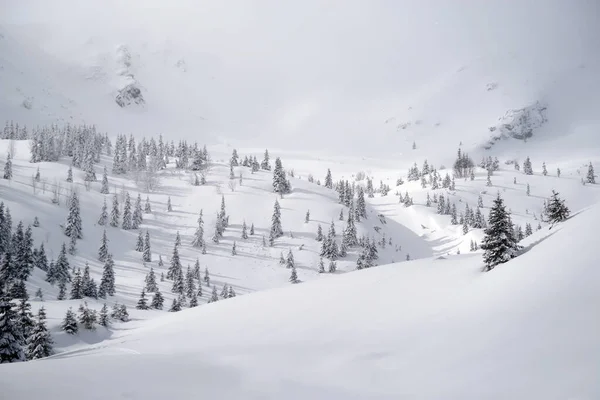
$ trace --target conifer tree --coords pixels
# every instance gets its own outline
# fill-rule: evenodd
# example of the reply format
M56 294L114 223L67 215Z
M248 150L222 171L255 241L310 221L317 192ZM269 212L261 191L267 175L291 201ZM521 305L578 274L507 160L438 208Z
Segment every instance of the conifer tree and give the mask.
M106 200L105 198L103 204L101 214L97 222L97 224L101 226L105 226L108 222L108 217Z
M81 271L80 269L77 269L73 278L71 288L70 299L82 299L83 297L83 284L82 280Z
M322 228L320 224L318 224L316 237L315 240L318 241L323 241L323 235Z
M283 236L283 232L281 224L281 219L280 206L278 201L276 200L275 202L270 233L272 234L269 236L275 239L280 237Z
M138 229L142 223L143 221L143 214L142 207L141 198L140 194L138 194L134 208L133 214L132 217L132 223L131 228L134 229Z
M185 290L186 296L190 298L190 299L196 295L196 289L194 273L190 270L189 265L186 273L185 286Z
M85 297L97 298L97 289L95 281L90 277L90 270L89 263L86 261L82 278L82 295Z
M152 210L149 198L149 196L148 195L145 202L144 213L148 214L152 213Z
M268 150L265 150L263 162L262 160L261 165L261 169L270 171L271 169L269 162L270 159Z
M561 169L557 167L557 177L560 178L561 176Z
M103 272L100 284L98 296L102 298L106 298L106 295L114 296L115 292L115 284L114 263L112 255L110 252L107 256L106 261L104 265Z
M7 159L4 168L4 173L3 178L7 180L11 180L13 176L12 167L11 155L10 152L7 156Z
M79 323L87 330L95 330L95 325L97 321L97 315L95 310L89 308L87 302L84 302L79 308Z
M118 198L116 194L113 197L113 199L110 217L110 226L114 227L118 227L119 225L120 214Z
M332 177L330 169L328 169L327 172L325 179L324 184L325 187L331 189L333 188L333 184Z
M172 208L171 199L169 195L167 202L167 210L168 212L172 212L173 211Z
M69 203L69 212L65 226L65 235L69 237L73 237L77 239L82 239L82 222L80 212L80 206L77 191L73 191Z
M29 337L34 327L35 323L34 317L31 311L31 305L28 301L28 297L25 292L25 296L21 296L19 302L17 306L17 321L18 329L22 336L21 346L25 346L27 337Z
M190 302L189 307L192 308L197 307L199 303L198 302L198 298L196 293L194 292L190 298Z
M232 247L231 255L234 256L238 255L237 254L236 242L234 240Z
M177 294L182 295L184 294L185 290L184 278L182 268L181 270L181 266L175 273L173 277L173 279L172 292Z
M182 310L182 307L178 299L174 298L171 306L169 310L167 311L172 312L178 312Z
M179 231L180 230L176 231L175 244L176 248L177 247L181 245L181 239Z
M73 181L73 176L72 165L70 165L67 172L67 176L66 181L70 183L74 182Z
M104 303L100 311L99 315L98 324L104 327L108 327L109 325L109 319L108 308L106 304L107 303Z
M167 272L166 278L171 280L175 278L175 277L182 268L178 252L177 246L175 245L173 249L173 251L171 259L169 268Z
M297 275L296 268L292 266L291 273L289 280L292 284L296 284L300 282Z
M100 193L104 194L108 194L109 192L109 186L108 184L107 169L105 165L103 172L103 175L102 180Z
M566 220L569 216L570 212L569 208L565 205L565 201L559 198L559 193L553 190L552 195L545 208L544 213L548 220L552 224Z
M150 238L149 231L147 230L144 238L143 249L143 253L142 258L144 262L151 262L152 260L151 251Z
M595 176L595 172L592 164L590 161L588 168L587 176L586 177L587 183L591 184L595 184L596 183Z
M45 358L53 354L53 341L51 335L48 330L46 324L46 316L44 307L41 307L38 312L36 320L32 330L30 334L27 338L27 344L26 351L27 359L30 360Z
M273 171L273 184L274 192L281 194L281 195L289 193L291 189L288 183L289 182L286 178L286 174L283 168L281 160L278 156L275 162L275 167Z
M527 157L525 161L523 163L523 172L527 175L533 175L533 171L531 161L529 157Z
M24 339L19 327L17 314L13 308L13 304L7 298L2 291L2 287L0 287L0 364L7 363L16 362L25 360L25 354L22 345Z
M66 282L59 282L59 292L57 296L57 300L65 300L66 298Z
M67 334L74 335L78 333L78 326L76 316L72 309L73 308L69 308L66 313L65 317L61 325L61 329L67 333Z
M217 291L216 286L213 285L212 290L211 296L208 301L208 303L212 303L218 301L219 299Z
M202 248L205 244L203 236L204 234L204 229L203 224L204 226L203 217L203 210L200 210L199 216L197 222L198 222L198 226L195 232L193 241L192 242L192 246L198 248Z
M285 263L287 269L288 268L295 268L295 263L293 254L291 250L289 248Z
M135 250L138 252L143 252L144 248L144 238L141 231L140 232L139 230L138 235L136 242L136 246Z
M331 273L335 273L337 269L337 263L333 260L331 260L329 264L328 272Z
M158 289L154 294L154 295L151 302L151 308L159 310L162 310L163 308L164 303L164 299L160 291Z
M454 225L458 225L457 210L455 205L453 202L451 209L451 224Z
M248 239L247 226L245 221L244 219L242 226L242 230L241 235L242 239L246 240Z
M44 301L42 289L40 288L38 288L36 292L34 297L39 301Z
M130 197L129 192L125 192L125 200L123 212L122 229L127 230L129 230L133 228L132 222L131 201Z
M67 257L66 245L67 244L63 243L57 259L52 270L52 277L53 281L58 282L71 282L70 267Z
M545 162L543 162L542 167L542 174L543 176L547 176L548 172L547 173L547 168Z
M526 223L525 232L525 237L527 237L533 234L533 232L532 227L530 223Z
M489 271L499 264L506 262L515 257L518 249L517 239L514 237L512 224L510 220L510 216L506 210L503 199L498 195L490 209L488 227L485 231L485 235L481 247L484 251L483 255L485 266L485 270Z
M146 297L146 293L145 289L142 289L139 300L138 301L136 307L136 309L141 310L147 310L150 308L147 303L148 303Z
M158 286L156 282L156 278L155 273L152 267L151 266L150 270L145 279L145 288L146 292L152 293L157 291L158 290Z
M106 233L106 229L105 231L104 229L100 247L98 251L98 260L102 262L105 262L107 258L108 254L108 247L107 242L108 244L108 239Z
M222 298L227 299L228 297L228 285L226 284L224 284L222 289L220 295Z
M210 286L210 277L209 272L207 268L205 268L204 278L203 279L207 286Z

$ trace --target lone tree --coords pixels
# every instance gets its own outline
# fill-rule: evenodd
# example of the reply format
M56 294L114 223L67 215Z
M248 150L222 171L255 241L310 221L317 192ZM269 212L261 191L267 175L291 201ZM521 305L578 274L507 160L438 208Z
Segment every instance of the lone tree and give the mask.
M489 213L488 226L485 230L485 236L480 247L484 250L483 257L485 265L485 271L490 271L497 265L506 262L515 257L519 246L515 237L511 220L510 215L506 210L503 200L498 192L497 198L494 201Z
M587 179L587 183L594 184L596 183L594 169L592 164L590 161L588 168Z
M66 223L64 232L66 236L71 237L78 239L82 239L82 222L80 212L80 208L79 199L76 191L73 191L69 203L69 212Z
M559 193L553 190L552 195L545 208L544 213L546 215L548 222L555 223L560 222L568 218L570 213L569 208L565 205L565 201L559 198Z

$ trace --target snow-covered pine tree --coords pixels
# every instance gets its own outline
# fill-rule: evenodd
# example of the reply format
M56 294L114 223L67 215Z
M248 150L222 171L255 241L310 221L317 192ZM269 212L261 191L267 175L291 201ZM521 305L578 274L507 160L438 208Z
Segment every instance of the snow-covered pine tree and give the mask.
M364 194L364 190L359 186L358 190L356 207L357 213L361 217L366 219L367 218L366 205Z
M66 282L59 282L59 292L57 296L57 300L61 301L66 299L66 291L67 285L66 287Z
M288 253L285 262L286 268L295 268L295 263L293 254L290 248L288 251Z
M483 208L484 207L483 202L482 196L480 194L478 197L478 206L479 208Z
M168 212L172 212L172 205L170 196L169 195L167 202L167 210Z
M250 235L253 236L255 234L254 225L255 224L251 223L250 230Z
M122 225L122 229L127 230L133 229L132 228L132 220L131 201L130 197L129 192L125 192L125 199L123 213Z
M219 299L217 291L216 286L213 285L212 290L211 297L209 298L208 303L210 303L217 302Z
M553 190L551 198L550 198L544 211L544 213L549 222L553 224L559 222L566 220L570 214L570 210L566 205L564 200L559 198L559 193Z
M322 228L320 224L318 224L316 237L315 240L320 242L323 241L323 235Z
M527 175L533 175L532 163L529 157L527 157L523 163L523 172Z
M325 178L324 185L325 187L331 189L333 188L333 182L331 172L329 168L327 171L327 173Z
M0 364L21 361L25 361L25 354L22 345L24 338L19 326L17 312L13 309L13 305L3 291L2 287L0 285Z
M110 218L110 226L114 227L118 227L119 225L120 214L118 198L117 194L114 194L113 198L111 211Z
M106 200L104 197L103 205L101 210L101 214L97 222L97 224L101 226L105 226L108 222L108 216Z
M106 303L104 303L100 311L98 321L99 325L103 326L104 327L108 327L110 322L109 319L108 307L107 307Z
M192 243L192 246L198 248L202 248L205 244L203 236L204 235L203 218L203 210L200 210L199 216L197 221L198 225L197 229L196 229Z
M491 187L492 185L491 177L492 173L492 169L488 169L487 172L487 177L486 186Z
M74 275L72 282L70 295L70 299L82 299L83 297L83 284L82 280L81 271L80 269L77 269Z
M109 192L109 187L107 173L107 169L105 165L104 167L100 193L104 194L108 194Z
M143 253L142 258L144 262L151 262L152 260L151 250L150 239L149 231L147 229L144 238L143 249Z
M506 262L515 257L519 248L517 241L513 234L513 228L510 219L510 215L507 211L499 192L497 197L494 201L489 214L488 227L485 231L485 235L481 247L484 251L483 257L486 271L490 271L499 264Z
M59 255L52 269L52 281L57 282L71 282L70 267L67 256L66 244L63 243L60 250Z
M78 326L76 316L72 309L73 308L69 308L66 313L65 317L61 325L61 329L67 333L67 334L74 335L78 333Z
M108 239L106 233L106 229L105 231L104 229L100 247L98 251L98 260L101 262L105 262L107 258L108 254Z
M232 256L236 256L237 254L236 243L234 240L232 247L231 254Z
M48 330L46 324L46 316L44 307L41 307L38 312L35 323L31 332L27 339L26 355L28 360L41 359L49 356L53 354L53 341L51 335Z
M131 228L134 229L139 229L139 228L143 221L143 214L141 198L140 194L138 194L134 208L134 209L132 217L132 223Z
M455 205L453 202L451 209L451 224L454 225L458 225L458 223L457 210Z
M331 273L335 273L337 269L337 263L333 260L331 260L329 264L328 272Z
M97 299L98 296L97 291L97 287L96 283L94 279L90 277L90 270L89 263L86 261L84 268L84 271L82 279L82 285L83 291L82 293L84 297L88 297L92 298Z
M169 310L167 311L172 312L178 312L182 310L182 307L178 299L174 298L171 306Z
M262 160L261 165L261 169L270 171L271 169L271 167L269 161L270 159L268 150L265 150L263 162Z
M162 310L163 308L164 303L164 299L160 291L158 289L154 294L154 295L151 302L151 308L159 310Z
M82 239L82 223L80 211L80 205L78 196L77 191L74 190L71 195L69 202L69 212L65 226L65 235L69 237L73 237L77 239Z
M587 183L591 184L595 184L596 183L595 176L595 172L593 166L593 165L590 161L588 168L588 170L586 178Z
M176 231L175 242L175 246L179 247L181 244L181 237L179 231L179 230Z
M138 301L136 307L136 309L141 310L147 310L151 307L148 306L148 302L146 298L146 293L145 289L142 289L139 300Z
M152 213L151 203L150 202L149 197L148 195L145 202L144 213L148 214Z
M108 253L104 266L102 276L98 293L98 296L102 298L106 298L106 295L114 296L115 292L115 284L114 263L113 259L112 254Z
M67 172L67 176L66 180L68 183L72 183L73 181L73 176L72 165L70 165Z
M291 273L289 280L292 284L296 284L300 282L297 275L296 268L292 266Z
M158 286L156 282L156 278L155 273L152 267L151 266L150 270L145 279L145 288L146 292L152 293L157 291L158 290Z
M530 223L526 223L525 232L525 237L527 237L533 234L533 232L532 227Z
M10 152L7 156L7 159L4 168L4 173L3 178L7 180L11 180L13 176L12 165L12 158Z
M168 269L166 277L168 279L173 280L178 273L182 268L178 251L176 244L173 249L173 252L171 257L169 269Z
M95 325L97 322L97 315L95 310L89 308L87 302L84 302L79 308L79 323L87 330L95 330Z
M542 174L543 176L547 176L548 173L547 168L545 162L543 162L542 165Z
M274 192L278 193L281 195L289 193L291 189L288 184L289 181L287 180L285 171L284 171L281 160L278 156L275 162L275 167L273 171L273 186Z
M283 232L281 223L281 219L280 206L278 200L276 199L274 206L274 210L272 218L272 222L270 232L270 236L274 239L278 238L282 236L283 236Z
M143 235L141 231L139 231L137 237L135 250L138 252L143 252L144 248L144 240Z

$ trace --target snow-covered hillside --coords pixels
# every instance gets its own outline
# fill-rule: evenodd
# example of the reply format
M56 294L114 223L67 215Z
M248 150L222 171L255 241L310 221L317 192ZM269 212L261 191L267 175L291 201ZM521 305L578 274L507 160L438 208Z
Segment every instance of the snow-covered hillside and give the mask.
M73 398L193 398L198 395L234 399L282 398L295 399L425 398L548 399L593 399L599 397L600 321L597 313L599 276L594 235L590 235L600 221L600 208L594 206L551 230L544 229L526 240L524 254L490 273L482 274L480 255L461 255L389 265L316 282L244 296L151 321L133 331L123 332L101 345L46 360L12 365L2 370L3 393L10 398L64 398L66 389Z

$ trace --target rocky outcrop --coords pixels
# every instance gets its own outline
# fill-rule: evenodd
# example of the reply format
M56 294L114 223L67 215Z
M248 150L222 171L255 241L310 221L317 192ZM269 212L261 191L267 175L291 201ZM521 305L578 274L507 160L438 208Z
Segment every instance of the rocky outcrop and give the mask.
M547 122L546 112L547 106L537 101L535 104L519 109L509 110L501 117L496 125L489 127L492 136L489 141L485 146L486 150L490 148L498 141L512 138L525 141L533 136L535 131Z

